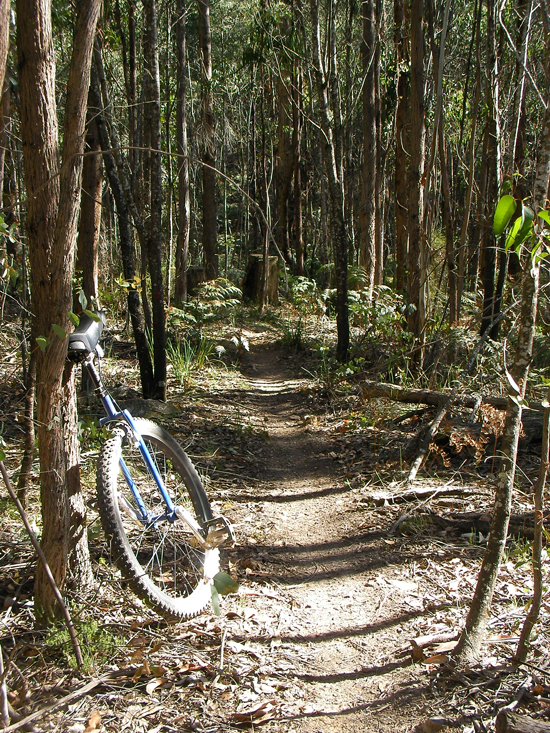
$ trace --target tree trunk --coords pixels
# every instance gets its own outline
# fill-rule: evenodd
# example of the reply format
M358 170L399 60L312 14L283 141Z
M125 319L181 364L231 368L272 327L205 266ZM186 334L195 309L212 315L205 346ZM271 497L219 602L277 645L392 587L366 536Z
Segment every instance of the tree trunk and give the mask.
M395 114L395 166L394 170L395 202L395 228L396 232L395 259L395 286L398 292L403 293L406 286L406 274L408 255L408 196L407 173L407 156L409 148L409 91L408 76L405 71L409 61L409 54L407 32L408 25L405 17L404 0L394 0L394 40L396 60L396 76L397 102Z
M136 276L135 252L128 195L132 193L121 182L117 165L113 153L109 152L115 147L112 143L109 128L103 110L107 107L103 103L97 67L95 62L92 69L90 92L92 96L99 138L103 153L105 169L116 206L119 226L119 235L123 273L127 286L128 307L138 358L143 395L147 399L153 395L153 371L145 327L145 323ZM95 58L98 62L99 49Z
M293 186L294 208L294 234L296 269L296 274L300 276L304 276L304 252L303 229L302 204L301 163L301 135L303 115L302 110L302 71L300 67L295 71L295 82L293 86L293 93L294 97L293 106L293 147L295 151L294 160Z
M522 301L517 347L511 374L520 389L520 395L510 384L505 427L501 449L502 459L498 475L491 527L476 587L464 629L454 654L460 663L468 663L478 660L499 570L506 542L514 484L517 450L521 425L522 408L519 398L524 396L532 353L538 299L539 273L538 265L532 265L529 258L524 267Z
M98 260L101 214L101 196L103 180L101 147L98 136L96 122L88 110L86 142L87 152L83 162L81 211L77 243L77 258L76 269L82 273L82 288L89 302L97 303L99 294L98 277Z
M177 68L176 130L177 134L178 174L179 224L176 249L175 266L175 286L174 301L177 307L187 300L187 268L190 230L190 201L186 101L186 37L185 33L186 11L186 0L178 0L177 10L178 16L176 24Z
M20 76L21 122L25 175L28 195L27 236L31 266L32 301L35 318L34 333L50 339L47 348L38 355L36 412L41 474L41 492L43 525L42 546L58 587L63 587L67 570L69 539L69 509L67 487L67 447L64 436L76 429L68 412L64 412L63 376L65 367L66 341L52 335L52 323L69 330L68 312L72 305L72 281L82 167L86 106L93 41L100 5L99 0L91 0L78 4L67 90L64 133L63 166L59 160L57 114L55 102L55 65L51 24L51 7L47 0L17 0L17 41ZM58 611L56 599L42 567L37 565L35 599L37 618L50 617Z
M427 260L426 244L424 240L422 215L423 209L423 174L425 130L424 121L424 73L423 0L411 0L411 16L410 20L411 46L410 125L410 154L408 174L407 178L409 190L408 226L409 234L409 258L408 299L411 307L408 316L408 327L415 337L419 345L423 344L425 336L427 276ZM417 353L416 362L422 362L422 348Z
M10 0L0 0L0 209L3 205L3 186L6 139L5 131L7 123L7 114L9 95L9 84L7 72L7 59L9 48L10 3Z
M63 423L65 427L66 474L66 481L68 501L69 540L68 549L68 563L74 587L82 597L93 587L93 578L87 536L87 521L86 501L81 490L80 459L80 448L77 429L78 423L75 378L75 368L72 363L66 362L64 371L62 384L64 400L63 405Z
M329 29L331 70L330 78L327 74L321 50L321 42L317 0L310 0L310 8L312 23L313 64L317 80L317 86L323 136L324 159L328 178L330 231L334 257L337 297L336 302L337 330L338 335L337 350L337 358L343 362L347 360L349 345L349 324L347 270L347 234L345 214L342 159L342 131L341 112L337 90L337 71L334 42L335 30L335 8L332 4L330 15L332 25ZM330 90L330 104L328 90Z
M216 165L213 98L210 22L210 0L197 0L199 17L199 36L202 92L202 109L201 113L202 131L202 182L203 186L202 199L203 208L202 215L203 234L202 239L205 271L207 279L215 279L218 274L217 239L216 175L214 169Z
M145 122L150 143L150 199L149 216L146 229L146 244L147 260L151 284L154 379L152 398L165 401L166 395L166 346L163 274L162 269L163 236L162 229L162 202L163 198L162 183L160 103L160 81L158 51L157 15L155 0L145 0L144 5L147 26L145 104Z
M475 147L476 127L481 91L481 62L480 39L481 0L477 0L477 12L475 17L474 36L476 51L476 85L471 114L471 136L469 141L467 158L468 170L468 178L464 204L458 254L457 311L457 322L460 318L462 295L465 285L467 244L471 205L475 181Z
M366 274L366 286L369 302L371 301L376 277L377 260L376 243L376 187L378 165L376 103L375 91L377 34L375 12L375 0L364 0L362 4L363 20L363 35L361 47L364 80L363 93L363 117L362 121L363 139L363 161L361 187L360 234L360 254L359 261Z
M487 114L485 131L486 141L485 146L487 161L487 171L486 194L484 204L484 210L483 227L481 235L481 272L483 292L483 307L481 325L481 335L486 330L496 314L495 300L496 254L496 244L492 226L493 214L498 194L498 121L497 117L498 103L498 73L495 28L495 7L494 0L488 0L487 13L487 71L486 104Z

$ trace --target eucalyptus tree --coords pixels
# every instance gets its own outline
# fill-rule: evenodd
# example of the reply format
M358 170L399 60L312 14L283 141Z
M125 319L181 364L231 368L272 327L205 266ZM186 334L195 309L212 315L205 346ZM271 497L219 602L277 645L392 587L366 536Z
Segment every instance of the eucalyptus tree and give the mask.
M202 104L201 109L201 131L202 189L202 239L205 273L207 279L212 279L218 276L217 242L217 219L216 186L215 125L213 91L211 34L210 21L210 0L197 0L199 20L198 24Z
M176 113L176 121L178 188L179 209L178 228L175 263L174 300L176 305L181 305L187 298L187 268L189 248L190 224L190 192L188 146L186 101L187 91L186 66L186 28L187 6L186 0L178 0L177 6L176 29L176 74L177 78Z
M350 334L349 328L348 279L348 233L345 217L342 107L339 91L338 74L336 26L336 6L333 0L328 0L326 24L327 30L324 48L322 42L318 0L310 0L312 63L316 79L317 97L325 165L325 174L328 180L329 200L329 222L334 261L336 288L336 313L338 340L337 345L337 356L340 361L345 361L348 355Z
M56 62L53 42L51 16L52 9L49 0L17 0L17 44L21 109L21 129L27 197L26 232L31 268L32 305L36 334L40 335L41 348L37 361L36 416L41 474L41 495L43 524L42 547L58 586L64 587L67 570L70 530L80 540L76 551L80 561L74 568L86 583L90 571L83 515L77 518L80 493L74 376L66 361L67 342L63 335L70 325L68 314L72 307L72 279L79 207L86 108L94 34L100 7L100 0L86 0L78 3L65 106L62 154L59 141L55 81ZM57 611L57 602L41 565L37 569L35 593L36 610L39 616L50 616Z

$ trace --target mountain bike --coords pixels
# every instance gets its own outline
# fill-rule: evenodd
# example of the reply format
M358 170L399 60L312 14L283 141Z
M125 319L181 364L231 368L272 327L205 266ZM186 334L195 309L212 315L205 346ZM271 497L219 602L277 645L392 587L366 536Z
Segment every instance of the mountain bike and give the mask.
M151 421L133 417L127 409L120 409L103 384L100 372L100 361L103 354L99 341L105 321L104 313L81 315L79 324L69 338L67 359L83 365L106 414L99 421L101 426L108 426L108 436L101 446L97 467L97 494L100 519L108 541L112 558L136 595L162 615L177 618L190 618L200 613L210 603L212 585L219 570L219 546L226 541L234 542L233 530L228 520L222 516L214 517L202 483L192 463L180 445L168 431Z

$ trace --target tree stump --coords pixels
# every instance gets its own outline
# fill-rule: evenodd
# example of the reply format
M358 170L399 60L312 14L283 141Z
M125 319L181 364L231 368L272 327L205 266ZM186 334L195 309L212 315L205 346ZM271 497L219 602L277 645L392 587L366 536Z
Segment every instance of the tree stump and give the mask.
M243 281L243 296L246 301L259 302L261 297L261 293L263 269L263 256L260 254L251 254L249 257ZM278 263L278 259L275 255L268 258L269 266L268 273L267 296L267 301L275 306L278 302L278 276L279 272Z
M501 710L496 719L496 733L550 733L550 723L535 720L527 716L521 716L509 710Z
M204 268L199 266L192 266L187 269L187 292L189 296L194 296L196 289L198 285L206 280L206 277Z

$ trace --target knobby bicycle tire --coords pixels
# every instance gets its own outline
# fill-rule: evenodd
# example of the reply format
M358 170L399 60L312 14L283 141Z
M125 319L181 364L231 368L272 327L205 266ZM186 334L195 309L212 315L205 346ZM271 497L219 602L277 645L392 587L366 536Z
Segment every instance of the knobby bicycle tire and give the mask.
M110 545L111 557L138 597L165 617L190 618L200 613L210 603L212 579L219 569L219 549L202 549L185 522L179 519L172 523L167 519L145 525L137 519L139 512L135 498L120 468L120 461L122 457L150 515L158 517L163 514L164 504L157 486L129 430L117 425L112 436L104 442L99 456L97 478L98 505L102 524ZM200 479L191 461L177 442L166 430L147 420L135 419L136 427L143 438L174 504L189 511L201 527L212 517L210 506Z

